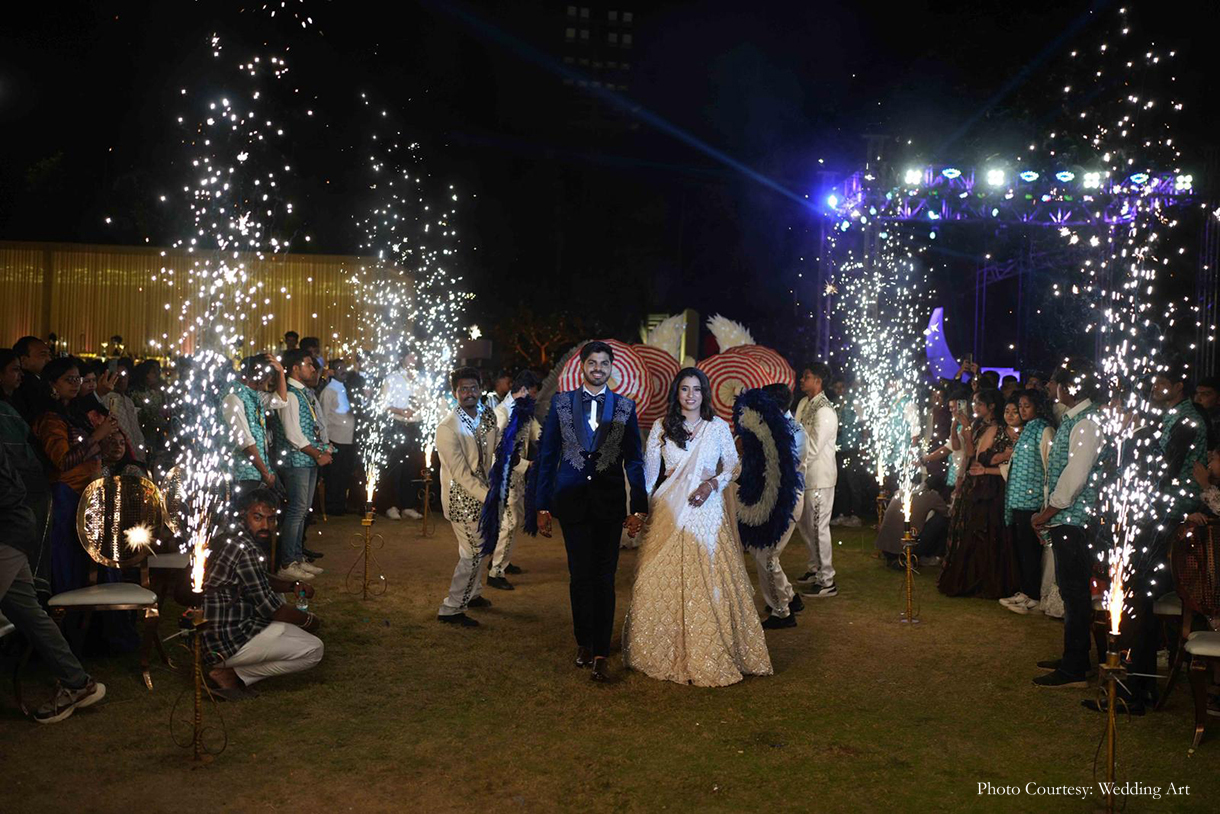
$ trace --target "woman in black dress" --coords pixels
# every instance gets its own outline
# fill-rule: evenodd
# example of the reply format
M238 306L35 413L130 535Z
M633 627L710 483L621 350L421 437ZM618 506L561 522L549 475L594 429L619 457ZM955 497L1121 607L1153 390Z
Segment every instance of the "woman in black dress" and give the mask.
M1004 405L1002 397L995 389L981 389L974 395L973 408L976 420L967 436L964 461L953 505L945 564L938 582L939 591L950 596L976 596L993 599L1010 596L1018 585L1015 563L1003 523L1005 483L998 467L1012 455L1012 439L1001 424Z

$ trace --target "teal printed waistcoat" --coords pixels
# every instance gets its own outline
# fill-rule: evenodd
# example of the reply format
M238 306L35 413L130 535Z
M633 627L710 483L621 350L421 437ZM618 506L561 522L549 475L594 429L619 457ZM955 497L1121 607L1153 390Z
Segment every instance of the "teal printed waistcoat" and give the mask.
M277 416L273 416L273 428L275 432L275 446L278 465L290 467L317 467L316 461L307 454L294 448L287 442L283 425ZM307 397L298 389L290 385L288 389L290 405L295 398L297 406L301 431L310 444L318 448L322 445L317 430L317 421Z
M1167 493L1161 496L1165 519L1174 523L1180 522L1185 515L1195 511L1199 508L1201 490L1193 475L1193 469L1196 463L1205 462L1207 442L1205 424L1190 400L1184 400L1166 412L1162 419L1159 442L1162 452L1166 450L1172 430L1178 422L1184 418L1194 423L1194 437L1179 472L1175 473Z
M230 389L231 393L235 395L241 400L247 422L257 450L264 463L269 469L273 468L273 462L269 460L266 429L266 417L259 395L252 389L241 382L234 382ZM233 472L235 480L261 480L261 475L242 449L235 449Z
M1012 525L1012 514L1014 510L1037 511L1043 508L1046 473L1041 456L1041 439L1048 422L1041 418L1034 418L1023 427L1013 451L1005 494L1004 525Z
M1102 456L1100 452L1084 486L1069 507L1059 510L1051 522L1083 528L1088 525L1090 515L1097 505L1101 475ZM1048 466L1050 490L1054 491L1055 485L1067 464L1069 457L1071 432L1075 425L1086 417L1096 419L1097 405L1091 405L1087 409L1071 418L1065 416L1056 433L1049 456Z

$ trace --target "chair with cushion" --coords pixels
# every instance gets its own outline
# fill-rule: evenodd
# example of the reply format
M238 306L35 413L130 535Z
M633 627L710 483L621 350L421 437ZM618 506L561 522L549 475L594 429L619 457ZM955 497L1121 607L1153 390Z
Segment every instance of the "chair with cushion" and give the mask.
M1220 633L1214 630L1220 623L1220 524L1210 524L1198 528L1189 536L1175 542L1171 555L1171 567L1177 592L1182 604L1182 631L1187 634L1183 648L1190 658L1189 678L1194 698L1195 716L1195 730L1191 750L1198 748L1207 722L1207 690L1209 671L1220 665ZM1212 629L1189 633L1194 621L1200 618Z
M81 498L77 515L77 527L80 541L93 562L88 586L55 594L47 603L52 617L61 625L68 612L83 612L85 625L93 612L142 611L144 627L141 649L141 669L145 684L151 691L152 681L149 671L149 654L154 643L165 664L172 666L157 632L159 618L158 595L150 589L149 568L150 539L160 522L160 503L156 487L151 481L138 476L117 476L97 479L87 486ZM139 568L139 582L98 582L99 567L123 569Z

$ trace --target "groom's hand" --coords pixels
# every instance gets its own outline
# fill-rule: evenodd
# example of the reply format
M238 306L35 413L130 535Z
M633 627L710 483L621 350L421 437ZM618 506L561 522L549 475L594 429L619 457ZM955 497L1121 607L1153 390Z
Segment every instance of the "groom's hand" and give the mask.
M539 534L548 538L552 537L552 518L550 512L546 511L537 511L537 523Z
M643 527L644 523L644 519L638 515L633 514L627 517L623 524L629 537L633 538L639 534Z

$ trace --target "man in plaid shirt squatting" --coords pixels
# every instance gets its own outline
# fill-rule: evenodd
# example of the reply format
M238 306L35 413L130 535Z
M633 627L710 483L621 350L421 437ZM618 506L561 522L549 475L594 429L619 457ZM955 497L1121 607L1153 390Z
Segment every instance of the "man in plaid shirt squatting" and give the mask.
M241 700L258 694L248 687L267 677L298 672L315 666L323 656L323 642L314 634L322 624L316 616L283 601L282 593L313 598L313 586L268 575L259 547L267 548L276 516L277 495L266 489L257 489L243 495L238 508L243 523L235 534L218 537L212 541L204 581L202 642L210 669L208 676L217 695L228 700Z

